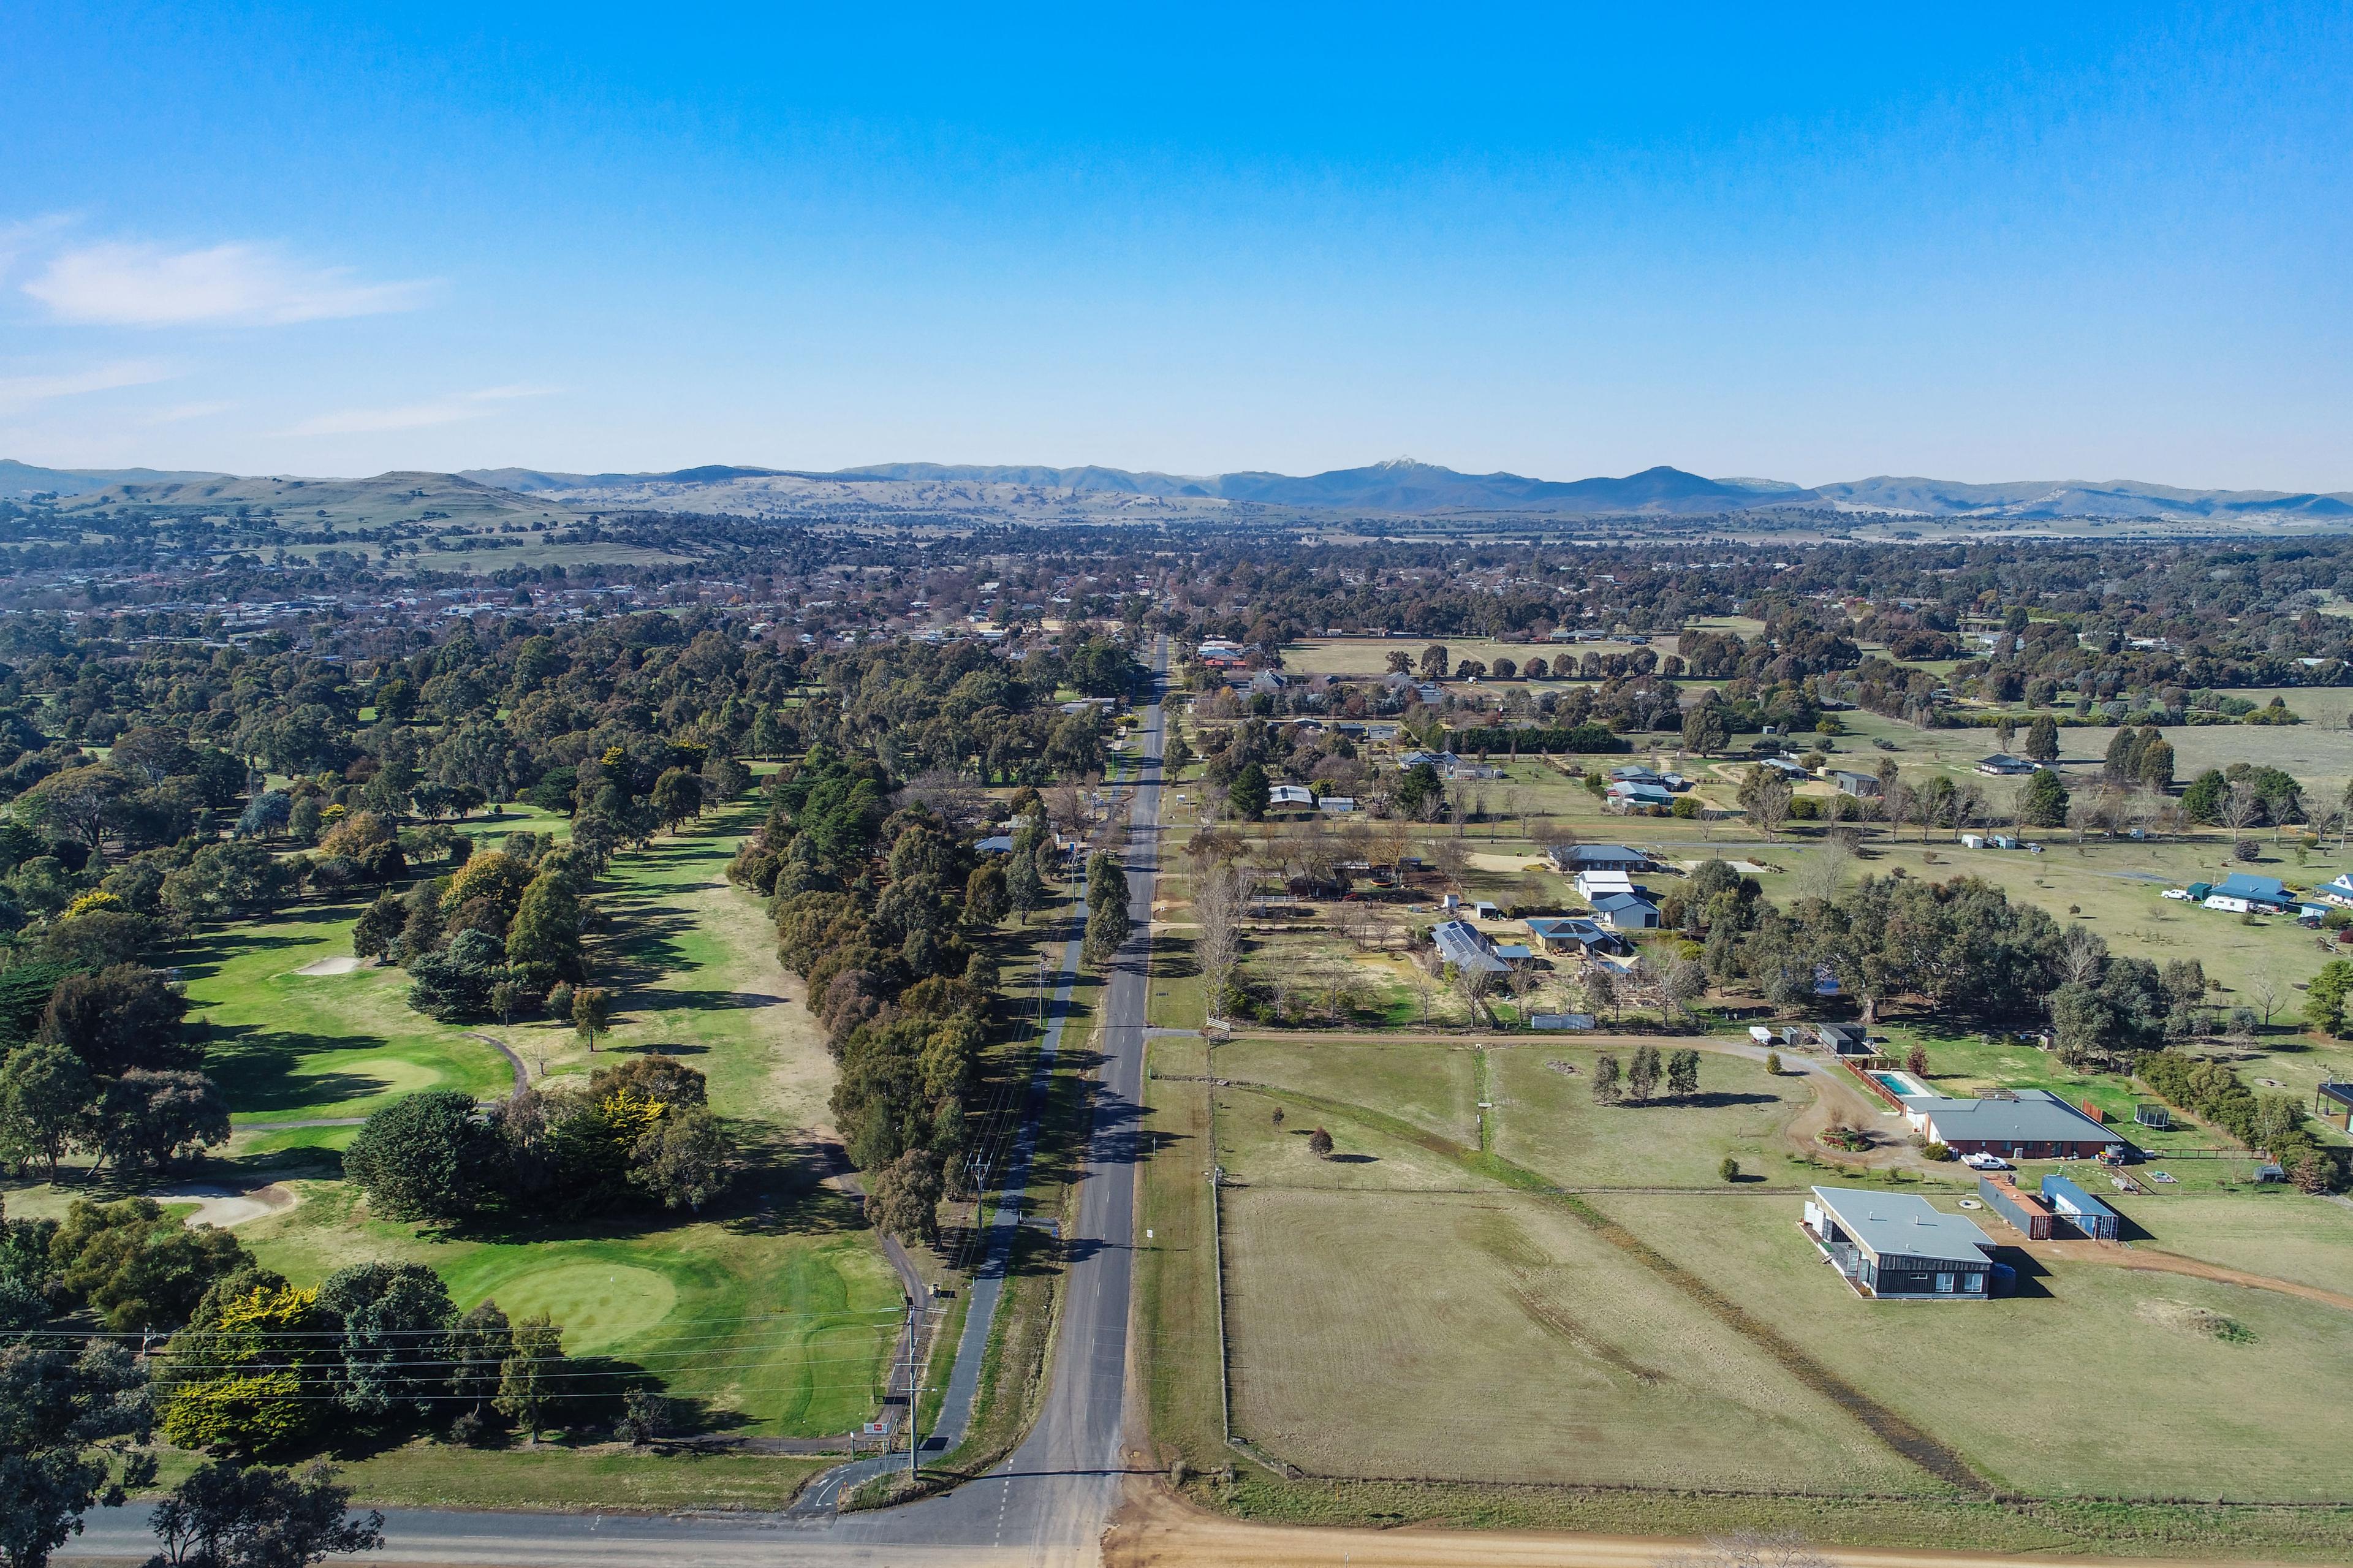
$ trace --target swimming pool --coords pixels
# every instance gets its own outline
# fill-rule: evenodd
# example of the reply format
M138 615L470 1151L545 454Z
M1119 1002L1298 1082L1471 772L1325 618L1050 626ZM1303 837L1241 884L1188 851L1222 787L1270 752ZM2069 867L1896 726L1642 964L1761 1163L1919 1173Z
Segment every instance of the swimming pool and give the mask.
M1895 1071L1873 1071L1870 1076L1898 1098L1917 1098L1933 1096L1934 1091L1911 1074Z

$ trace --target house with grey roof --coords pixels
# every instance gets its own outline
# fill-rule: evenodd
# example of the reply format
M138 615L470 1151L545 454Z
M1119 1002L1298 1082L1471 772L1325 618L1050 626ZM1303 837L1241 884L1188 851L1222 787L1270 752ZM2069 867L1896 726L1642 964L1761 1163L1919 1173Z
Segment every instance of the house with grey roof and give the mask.
M1857 1294L1873 1300L1968 1300L1989 1298L1997 1242L1970 1220L1938 1209L1920 1195L1817 1185L1805 1204L1801 1229Z
M1491 940L1467 921L1442 921L1431 929L1431 939L1441 960L1461 971L1503 973L1511 966Z
M1624 940L1595 921L1581 917L1558 917L1543 916L1527 918L1525 924L1546 952L1588 955L1594 953L1619 953L1628 950Z
M1611 870L1630 873L1649 869L1651 859L1643 853L1620 845L1554 845L1547 853L1556 870L1573 876L1580 872Z
M1900 1101L1912 1129L1961 1154L1988 1153L2010 1159L2096 1159L2103 1154L2122 1157L2130 1144L2118 1133L2048 1090L2029 1089L1989 1098L1905 1097Z

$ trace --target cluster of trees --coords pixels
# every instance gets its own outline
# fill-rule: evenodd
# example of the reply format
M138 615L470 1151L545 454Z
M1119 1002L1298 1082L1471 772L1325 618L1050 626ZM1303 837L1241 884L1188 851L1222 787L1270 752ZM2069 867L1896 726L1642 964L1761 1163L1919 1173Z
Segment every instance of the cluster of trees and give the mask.
M970 845L944 817L919 800L892 810L890 775L871 757L844 757L820 746L776 776L769 816L731 872L772 895L780 960L803 979L841 1071L830 1104L852 1162L869 1173L869 1213L877 1225L905 1238L929 1240L936 1237L936 1209L967 1138L965 1109L976 1074L997 976L987 956L966 942L962 927L992 923L1015 906L1026 912L1043 898L1038 874L1042 829L1034 822L1023 827L1011 870L976 864Z
M0 1329L26 1329L61 1314L85 1310L112 1331L169 1330L185 1322L215 1280L250 1263L250 1257L230 1233L209 1226L187 1226L150 1199L133 1197L109 1203L77 1198L65 1219L0 1219Z
M387 890L362 912L352 931L355 956L387 960L408 969L410 1006L448 1023L502 1018L543 1005L556 986L586 979L583 944L590 910L585 896L593 879L594 857L577 846L557 847L533 832L508 835L501 848L470 856L448 876L417 879L401 894Z
M526 1221L571 1220L634 1203L695 1211L724 1190L737 1160L732 1135L709 1109L703 1074L670 1058L649 1055L598 1068L585 1085L526 1088L486 1110L459 1090L428 1090L404 1098L370 1115L343 1158L345 1174L366 1194L373 1210L390 1219L457 1223L493 1215Z
M1649 1103L1657 1093L1663 1079L1668 1095L1684 1100L1699 1092L1699 1051L1685 1047L1663 1054L1653 1045L1638 1046L1624 1065L1614 1051L1597 1054L1591 1087L1596 1104Z
M20 1174L37 1161L54 1180L66 1155L78 1151L93 1157L92 1173L108 1163L131 1172L161 1166L195 1151L226 1142L230 1131L226 1102L216 1084L202 1071L203 1048L181 1037L186 1000L160 973L137 963L113 963L94 970L53 963L28 963L0 976L0 1159ZM38 1005L38 1019L26 1038L27 1004ZM62 922L61 930L104 915L90 912Z
M1900 997L1915 997L1943 1014L1990 1021L2015 1021L2036 1016L2062 978L2063 930L2040 906L2012 902L2000 887L1963 876L1940 884L1904 876L1866 877L1842 889L1835 865L1783 909L1740 894L1728 867L1712 879L1733 883L1679 910L1704 929L1704 961L1717 980L1746 980L1778 1007L1810 1007L1820 974L1835 978L1843 994L1860 1001L1866 1023L1874 1020L1880 1007Z
M2138 1064L2138 1075L2167 1100L2221 1128L2250 1148L2268 1152L2300 1188L2314 1193L2332 1191L2342 1184L2345 1175L2342 1152L2321 1144L2313 1137L2301 1100L2291 1094L2277 1091L2258 1095L2247 1088L2227 1064L2200 1059L2173 1049L2145 1056Z
M1082 950L1083 961L1098 966L1106 964L1124 943L1134 926L1129 909L1129 883L1118 858L1108 851L1096 851L1088 861L1086 879L1087 917L1084 927Z
M458 1442L483 1441L506 1416L536 1438L562 1401L586 1396L570 1374L558 1327L543 1313L517 1323L490 1300L461 1314L438 1275L422 1264L370 1262L338 1268L315 1288L296 1288L273 1272L249 1264L216 1280L156 1358L153 1375L158 1428L179 1447L250 1456L288 1448L331 1430L390 1434L444 1425Z
M2300 784L2281 769L2239 762L2223 769L2202 772L2183 792L2181 805L2184 815L2194 822L2242 831L2252 827L2285 826L2307 819Z

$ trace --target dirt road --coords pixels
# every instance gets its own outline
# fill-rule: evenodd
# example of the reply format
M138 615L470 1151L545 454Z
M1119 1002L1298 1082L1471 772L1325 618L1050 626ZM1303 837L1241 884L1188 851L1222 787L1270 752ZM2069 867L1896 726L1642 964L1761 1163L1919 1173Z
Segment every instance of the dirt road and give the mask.
M2051 1240L2024 1243L2026 1250L2034 1256L2055 1260L2104 1265L2138 1271L2169 1273L2286 1294L2353 1311L2353 1295L2237 1269L2143 1246L2127 1249L2115 1245L2086 1240Z

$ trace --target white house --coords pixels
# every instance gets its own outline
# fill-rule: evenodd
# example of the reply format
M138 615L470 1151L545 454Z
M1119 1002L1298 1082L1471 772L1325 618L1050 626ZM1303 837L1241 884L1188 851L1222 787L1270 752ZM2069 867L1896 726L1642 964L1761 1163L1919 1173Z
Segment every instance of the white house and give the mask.
M1590 902L1610 894L1630 894L1635 891L1634 886L1626 871L1611 869L1590 869L1578 871L1572 879L1579 896Z

